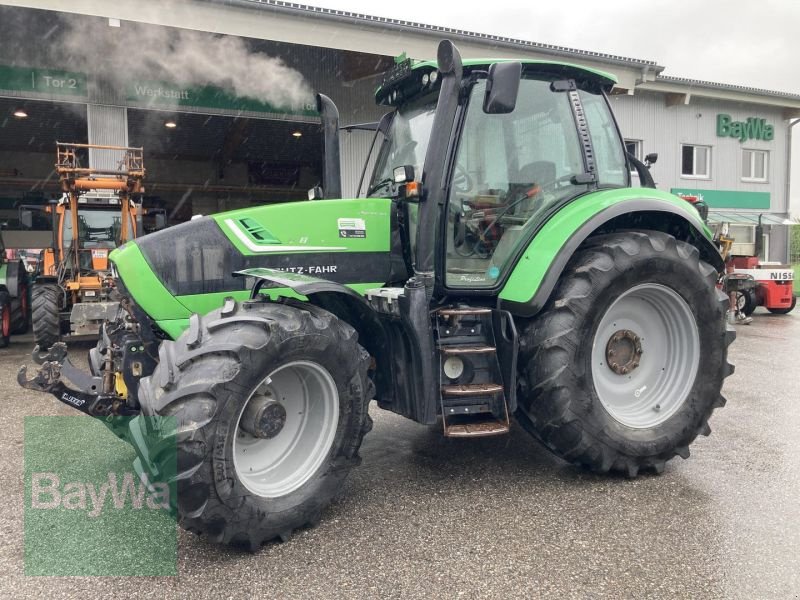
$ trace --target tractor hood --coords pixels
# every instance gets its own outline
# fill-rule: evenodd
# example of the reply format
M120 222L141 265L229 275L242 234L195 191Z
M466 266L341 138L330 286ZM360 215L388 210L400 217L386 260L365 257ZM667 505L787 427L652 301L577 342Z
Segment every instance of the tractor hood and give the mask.
M405 266L399 250L392 252L392 201L380 198L346 200L305 201L255 207L204 217L145 236L127 244L110 255L126 293L156 322L187 319L194 312L205 313L219 306L226 296L246 298L249 283L245 278L232 276L234 272L250 268L265 267L327 279L359 289L380 286L389 281L405 279Z

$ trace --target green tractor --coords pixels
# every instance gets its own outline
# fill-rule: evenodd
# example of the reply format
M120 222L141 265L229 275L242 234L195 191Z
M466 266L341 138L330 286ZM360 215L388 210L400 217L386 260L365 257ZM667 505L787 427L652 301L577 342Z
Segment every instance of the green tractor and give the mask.
M7 260L2 236L0 236L0 348L9 347L11 335L27 333L30 325L29 282L27 270L22 260Z
M65 403L93 416L133 415L128 428L117 432L137 449L136 470L152 482L166 476L168 460L177 461L177 510L182 526L214 540L254 548L316 521L359 461L359 448L371 425L368 402L428 426L440 423L445 437L466 438L507 434L512 420L563 459L601 473L620 472L631 478L644 470L660 472L676 454L686 459L697 434L708 435L711 412L725 402L719 391L732 369L726 351L735 334L724 322L728 299L715 286L725 266L697 211L681 198L656 190L644 164L627 155L607 98L615 77L593 69L546 61L462 60L453 44L443 41L436 62L400 63L385 76L376 101L392 109L374 128L376 160L364 197L339 198L338 113L329 98L318 96L326 147L322 186L309 192L309 201L263 206L210 216L128 242L110 255L122 300L118 318L104 325L101 342L90 352L91 376L73 367L58 344L33 380L21 369L20 384L51 393ZM631 169L638 171L643 187L631 188Z

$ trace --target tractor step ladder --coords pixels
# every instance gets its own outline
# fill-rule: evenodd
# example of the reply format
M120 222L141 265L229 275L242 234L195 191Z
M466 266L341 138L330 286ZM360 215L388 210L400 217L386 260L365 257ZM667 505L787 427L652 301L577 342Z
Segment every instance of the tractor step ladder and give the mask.
M509 415L495 343L492 322L492 310L488 308L448 307L439 309L435 314L435 326L440 363L440 396L444 435L448 437L482 437L509 433Z

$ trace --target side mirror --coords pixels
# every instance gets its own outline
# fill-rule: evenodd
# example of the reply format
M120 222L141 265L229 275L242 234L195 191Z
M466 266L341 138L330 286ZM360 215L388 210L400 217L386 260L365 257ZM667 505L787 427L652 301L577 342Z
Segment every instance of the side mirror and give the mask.
M160 230L166 228L167 224L167 216L165 212L159 212L155 214L155 229Z
M406 183L410 181L414 181L415 177L414 167L411 165L406 165L394 168L393 173L393 179L394 183L399 184Z
M321 186L316 186L308 190L308 200L312 201L315 200L319 200L324 199L324 195L323 190Z
M398 187L399 196L406 199L414 199L419 200L421 196L421 184L415 180L415 168L411 165L404 165L393 169L393 181Z
M520 83L522 66L521 62L503 62L492 64L489 68L483 107L485 114L507 114L513 112L516 104Z
M648 168L652 165L656 163L658 158L658 154L656 153L650 153L645 156L645 163Z

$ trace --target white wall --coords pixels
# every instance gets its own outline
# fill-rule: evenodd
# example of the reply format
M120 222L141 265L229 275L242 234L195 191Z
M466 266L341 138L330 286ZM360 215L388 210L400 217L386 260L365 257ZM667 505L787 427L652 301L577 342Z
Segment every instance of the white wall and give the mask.
M783 120L780 108L693 98L689 105L666 106L663 94L638 91L634 96L622 95L612 96L611 101L623 135L627 139L643 139L643 153L656 152L660 155L651 171L660 189L680 188L764 192L769 192L772 212L786 213L788 209L785 184L787 180L786 160L788 122ZM716 117L719 112L728 114L736 121L745 121L749 117L763 118L775 128L773 141L749 140L744 142L728 137L716 137ZM684 142L712 146L710 180L681 177L681 146ZM742 148L769 150L768 183L749 183L741 181Z

